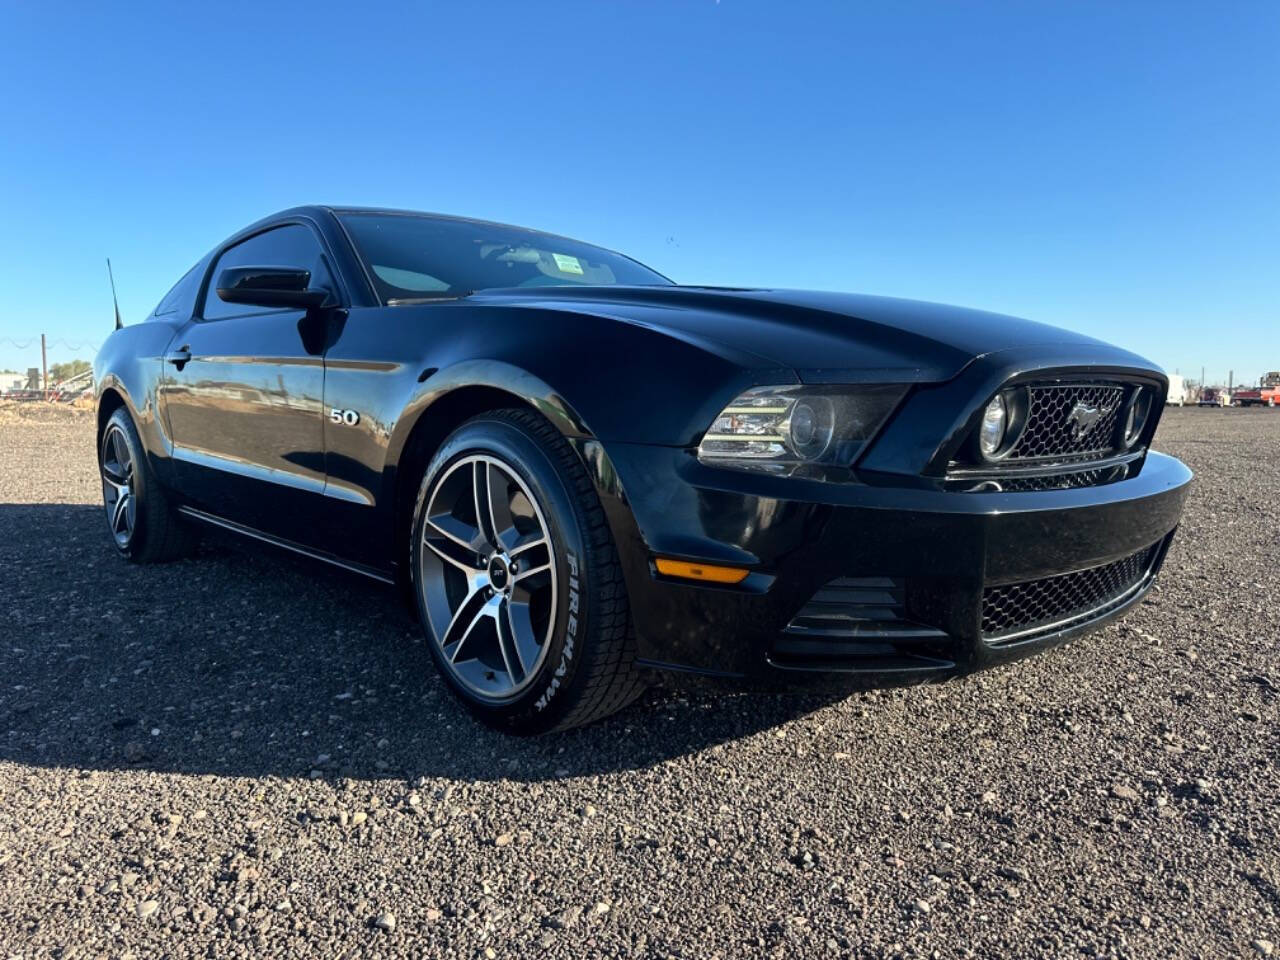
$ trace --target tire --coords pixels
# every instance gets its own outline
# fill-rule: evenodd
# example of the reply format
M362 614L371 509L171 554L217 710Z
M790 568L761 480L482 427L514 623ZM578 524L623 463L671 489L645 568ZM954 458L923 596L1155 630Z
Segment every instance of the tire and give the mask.
M418 613L433 660L452 692L486 725L514 735L532 735L584 725L614 713L638 698L645 685L635 663L635 650L626 592L614 541L590 478L574 450L553 425L532 411L510 409L486 413L467 421L445 440L424 471L413 515L411 573Z
M155 476L133 421L126 408L121 407L110 416L103 430L99 444L99 464L103 490L104 510L109 532L117 552L131 562L144 564L169 561L189 555L194 549L196 536L178 515L166 492Z

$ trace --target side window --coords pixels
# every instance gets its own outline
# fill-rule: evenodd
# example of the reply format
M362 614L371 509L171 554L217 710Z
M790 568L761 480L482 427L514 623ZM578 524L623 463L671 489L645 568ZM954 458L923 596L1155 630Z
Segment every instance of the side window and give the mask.
M207 320L269 312L263 308L227 303L218 297L216 289L218 278L224 269L246 266L267 266L301 268L311 271L311 285L333 290L334 286L326 265L319 241L308 227L298 224L290 224L258 234L227 250L219 257L210 276L201 315Z
M188 319L193 309L197 291L202 277L201 264L196 264L172 288L156 308L153 315L159 317L185 312Z

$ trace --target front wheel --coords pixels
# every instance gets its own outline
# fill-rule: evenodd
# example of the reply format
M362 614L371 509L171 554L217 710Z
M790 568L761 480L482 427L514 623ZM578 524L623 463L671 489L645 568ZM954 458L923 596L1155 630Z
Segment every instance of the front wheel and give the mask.
M589 475L569 444L550 423L532 411L506 410L482 415L464 424L445 441L425 471L414 512L411 562L417 606L432 657L451 690L485 723L512 734L533 734L585 724L623 708L644 689L636 668L627 600L616 549Z

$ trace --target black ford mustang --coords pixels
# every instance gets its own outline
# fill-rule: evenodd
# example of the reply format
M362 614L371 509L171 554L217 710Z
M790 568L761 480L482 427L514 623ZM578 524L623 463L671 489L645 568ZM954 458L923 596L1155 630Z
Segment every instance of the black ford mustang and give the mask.
M259 221L209 253L166 295L147 322L115 331L96 359L100 459L107 521L119 553L138 563L180 556L202 524L218 526L402 586L416 605L432 655L451 689L486 722L522 734L588 723L629 703L653 671L695 673L759 684L891 683L943 677L1005 660L1098 626L1136 602L1152 584L1179 519L1191 477L1182 463L1148 449L1165 401L1166 377L1148 361L1095 340L1020 319L924 303L839 294L679 286L627 257L565 238L493 223L413 213L306 206Z

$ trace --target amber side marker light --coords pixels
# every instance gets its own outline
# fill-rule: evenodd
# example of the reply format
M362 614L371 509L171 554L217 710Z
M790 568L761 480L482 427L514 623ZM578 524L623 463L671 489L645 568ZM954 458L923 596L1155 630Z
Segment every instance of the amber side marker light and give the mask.
M734 584L741 583L749 574L749 569L694 563L664 558L656 558L656 570L663 575L707 582Z

